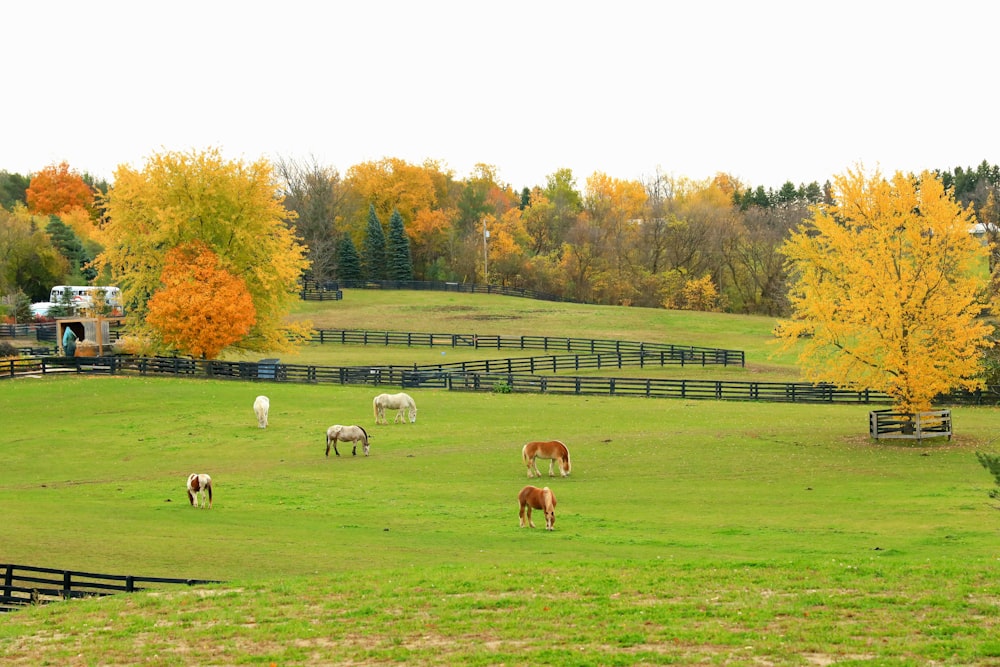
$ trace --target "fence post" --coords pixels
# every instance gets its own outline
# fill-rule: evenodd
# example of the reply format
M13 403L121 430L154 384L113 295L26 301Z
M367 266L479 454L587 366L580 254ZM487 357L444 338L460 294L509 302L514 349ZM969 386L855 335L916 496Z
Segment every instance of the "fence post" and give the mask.
M63 595L64 599L71 599L71 573L68 571L63 571Z

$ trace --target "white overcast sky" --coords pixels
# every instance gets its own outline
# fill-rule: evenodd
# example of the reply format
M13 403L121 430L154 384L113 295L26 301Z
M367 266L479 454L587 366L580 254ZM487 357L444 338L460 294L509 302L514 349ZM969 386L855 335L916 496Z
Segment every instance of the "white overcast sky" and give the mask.
M345 171L354 164L393 156L414 163L436 158L463 179L478 162L495 166L500 181L520 187L542 185L556 169L571 168L580 188L595 170L620 179L643 179L657 172L700 180L725 171L748 185L770 188L825 180L857 165L894 172L1000 163L995 42L1000 6L991 2L861 1L558 1L311 0L46 1L4 2L0 10L0 61L5 65L0 107L0 169L27 175L65 159L73 169L111 180L118 164L140 168L153 153L218 148L230 159L296 159Z

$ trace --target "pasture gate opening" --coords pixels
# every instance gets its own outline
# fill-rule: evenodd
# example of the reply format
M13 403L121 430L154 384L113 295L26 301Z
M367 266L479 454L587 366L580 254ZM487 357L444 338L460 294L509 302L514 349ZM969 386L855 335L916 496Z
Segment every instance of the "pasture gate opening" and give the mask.
M3 583L0 587L0 612L13 611L32 604L42 604L64 600L106 596L121 592L131 592L145 590L136 584L196 585L222 583L215 580L206 580L100 574L12 564L0 564L0 569L3 573Z

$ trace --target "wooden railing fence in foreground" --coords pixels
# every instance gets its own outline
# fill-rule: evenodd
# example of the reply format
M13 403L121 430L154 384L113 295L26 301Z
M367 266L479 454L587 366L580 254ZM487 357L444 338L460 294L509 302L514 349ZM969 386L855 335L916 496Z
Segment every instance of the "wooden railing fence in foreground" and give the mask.
M137 584L194 585L221 583L213 580L206 580L100 574L12 564L0 564L0 570L3 574L3 582L0 586L0 612L15 610L30 604L41 604L62 600L111 595L117 593L144 590Z

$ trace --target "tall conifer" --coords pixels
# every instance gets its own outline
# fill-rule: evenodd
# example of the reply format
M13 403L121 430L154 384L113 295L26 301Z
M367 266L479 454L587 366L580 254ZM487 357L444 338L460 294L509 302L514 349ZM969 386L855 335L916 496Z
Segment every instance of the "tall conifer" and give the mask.
M375 210L374 204L370 204L367 227L362 249L362 273L364 278L370 280L385 280L387 276L386 247L386 241L384 231Z
M390 219L389 250L389 279L403 281L413 281L413 268L409 240L405 232L403 220L398 210L394 210Z

